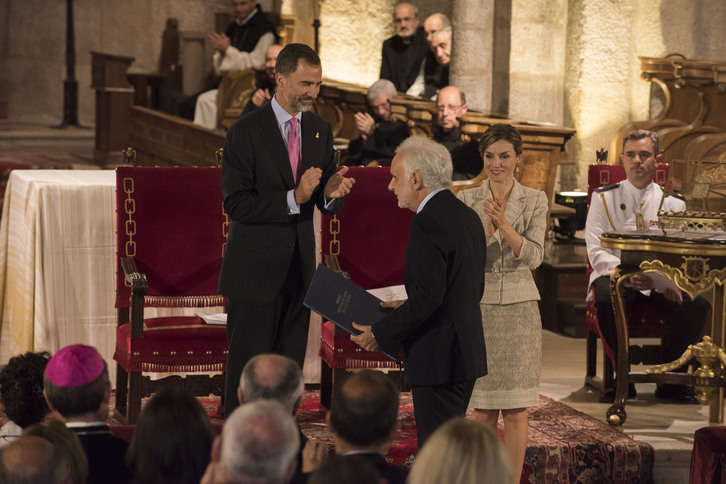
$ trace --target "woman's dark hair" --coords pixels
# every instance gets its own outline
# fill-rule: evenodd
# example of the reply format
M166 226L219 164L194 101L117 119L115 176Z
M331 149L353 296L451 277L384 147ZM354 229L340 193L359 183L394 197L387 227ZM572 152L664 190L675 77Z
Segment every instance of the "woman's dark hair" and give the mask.
M47 352L41 352L37 353L28 352L10 359L7 365L0 370L0 395L8 418L24 429L33 424L41 422L50 411L43 393L43 377L46 365L52 356Z
M167 483L171 484L198 483L201 479L210 460L211 447L216 434L207 414L202 406L187 389L167 384L157 392L142 409L125 459L134 476L134 483Z
M516 156L521 156L523 149L523 141L520 132L513 126L508 124L499 123L491 125L482 136L479 143L479 149L480 155L484 158L486 150L489 146L498 141L504 140L512 144Z

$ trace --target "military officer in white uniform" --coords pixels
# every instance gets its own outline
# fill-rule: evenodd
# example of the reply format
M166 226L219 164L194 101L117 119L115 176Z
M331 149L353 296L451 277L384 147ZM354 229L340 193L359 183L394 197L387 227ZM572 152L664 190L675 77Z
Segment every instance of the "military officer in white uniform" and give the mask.
M610 292L610 273L620 263L620 251L603 248L598 237L605 231L657 229L657 214L662 196L662 190L659 185L653 182L653 170L662 157L659 151L659 141L656 133L639 129L624 136L621 158L627 179L619 183L601 188L593 192L585 228L588 258L593 269L589 282L588 301L594 297L599 325L605 344L610 347L617 361L617 338ZM679 290L667 289L663 292L654 290L652 278L644 274L636 274L630 278L631 288L627 288L624 293L625 306L637 304L657 305L674 316L674 323L669 332L663 336L663 362L670 362L680 357L690 344L696 343L700 338L709 308L709 302L699 295L694 301ZM659 385L656 394L657 398L685 403L697 403L692 390L681 385ZM677 211L685 210L685 202L675 197L667 197L663 202L662 210ZM603 400L611 400L615 395L606 395ZM630 396L634 396L634 389L630 389Z

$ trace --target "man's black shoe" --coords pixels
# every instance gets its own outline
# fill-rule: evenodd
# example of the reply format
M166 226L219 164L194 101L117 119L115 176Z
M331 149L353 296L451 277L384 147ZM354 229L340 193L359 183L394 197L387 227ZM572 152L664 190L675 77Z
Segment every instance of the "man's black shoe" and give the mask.
M662 384L664 385L659 385L655 392L655 395L657 399L670 403L689 404L699 404L699 403L692 388L685 385L680 385Z
M604 394L599 397L599 403L614 403L615 397L615 389L609 389ZM630 383L628 387L628 394L627 398L630 399L636 398L637 394L634 384Z

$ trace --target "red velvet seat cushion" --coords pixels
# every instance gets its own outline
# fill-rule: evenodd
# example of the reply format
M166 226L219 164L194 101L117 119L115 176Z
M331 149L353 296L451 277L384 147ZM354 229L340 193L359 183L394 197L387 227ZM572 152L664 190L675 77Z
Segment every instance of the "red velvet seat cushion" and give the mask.
M716 426L709 426L697 430L694 435L694 445L691 459L689 484L714 484L726 482L726 427Z
M144 335L137 338L130 338L130 323L117 327L116 336L116 347L114 358L127 372L198 372L225 371L228 349L226 326L207 325L199 316L188 317L166 317L144 320Z

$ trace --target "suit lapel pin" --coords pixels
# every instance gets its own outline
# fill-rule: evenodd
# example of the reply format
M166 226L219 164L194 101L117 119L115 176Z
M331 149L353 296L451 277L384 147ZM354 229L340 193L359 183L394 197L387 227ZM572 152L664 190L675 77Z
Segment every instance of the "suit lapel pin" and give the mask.
M319 139L319 132L316 132L315 137L317 139Z

